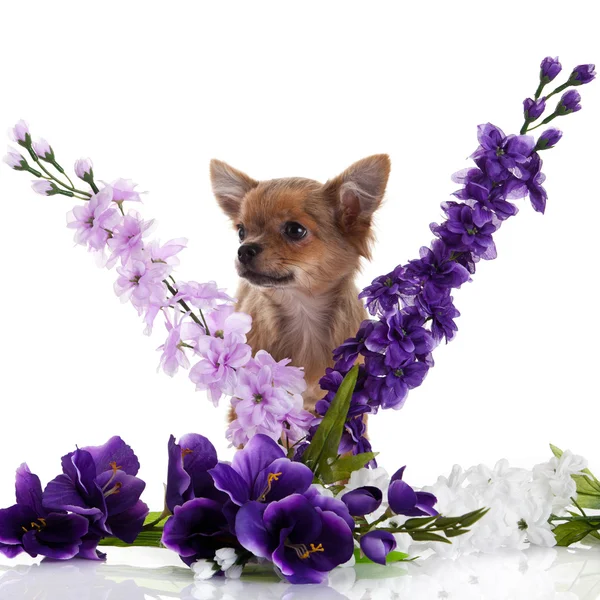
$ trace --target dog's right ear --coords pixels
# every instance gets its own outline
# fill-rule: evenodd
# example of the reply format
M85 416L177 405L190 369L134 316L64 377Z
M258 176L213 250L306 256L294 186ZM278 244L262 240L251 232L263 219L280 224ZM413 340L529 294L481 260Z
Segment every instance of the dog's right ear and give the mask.
M235 221L239 215L241 202L244 197L250 190L258 185L258 182L242 172L234 168L222 161L212 159L210 163L210 175L213 192L221 208L229 218Z

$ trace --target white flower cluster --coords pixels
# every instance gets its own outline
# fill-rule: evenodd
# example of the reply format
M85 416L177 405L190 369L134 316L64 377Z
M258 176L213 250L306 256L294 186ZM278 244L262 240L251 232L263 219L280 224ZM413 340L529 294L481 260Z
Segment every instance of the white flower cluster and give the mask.
M195 580L200 581L211 579L217 572L222 571L227 579L237 579L242 575L243 565L237 564L238 556L234 548L224 547L216 551L214 560L200 559L194 562L191 566Z

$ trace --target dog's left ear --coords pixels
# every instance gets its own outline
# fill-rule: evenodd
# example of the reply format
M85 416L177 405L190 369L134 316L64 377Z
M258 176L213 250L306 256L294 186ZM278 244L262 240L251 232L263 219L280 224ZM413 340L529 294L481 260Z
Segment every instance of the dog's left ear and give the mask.
M326 183L324 187L326 194L335 204L340 226L345 233L357 235L359 239L364 238L361 250L361 255L368 256L368 244L370 240L369 234L372 216L382 202L391 167L389 156L384 153L367 157L353 164L340 175Z

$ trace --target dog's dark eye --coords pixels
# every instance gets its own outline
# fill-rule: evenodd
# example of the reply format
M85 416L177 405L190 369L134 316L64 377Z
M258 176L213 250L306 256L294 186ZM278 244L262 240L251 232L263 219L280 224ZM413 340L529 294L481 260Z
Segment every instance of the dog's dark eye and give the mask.
M306 228L300 224L296 222L287 222L284 227L284 232L286 236L293 240L299 240L306 236L307 232Z
M237 226L238 230L238 236L240 241L242 241L245 239L246 235L245 229L243 225L242 224L238 224Z

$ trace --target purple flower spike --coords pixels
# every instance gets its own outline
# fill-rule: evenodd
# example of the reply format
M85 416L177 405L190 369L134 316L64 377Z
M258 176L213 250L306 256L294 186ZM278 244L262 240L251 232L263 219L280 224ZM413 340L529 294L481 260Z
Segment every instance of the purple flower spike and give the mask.
M312 483L313 475L311 470L303 464L287 459L282 448L268 436L263 434L254 435L245 447L236 453L231 465L221 462L209 471L213 478L216 488L228 494L233 503L240 507L251 500L257 500L261 502L269 502L283 498L291 494L306 492Z
M359 294L359 298L366 298L366 307L372 315L383 314L394 310L398 305L399 301L413 296L418 293L419 289L418 283L409 275L405 271L404 267L398 266L394 271L388 274L377 278Z
M575 90L570 90L565 92L561 98L556 110L557 114L562 115L566 115L575 112L579 111L581 107L580 103L581 99L580 93Z
M396 542L394 536L390 532L378 530L374 530L363 535L360 540L360 547L362 552L372 561L382 565L386 565L386 558L388 554L396 548Z
M382 501L382 492L379 488L372 486L364 486L351 491L343 495L340 499L347 505L349 513L353 516L363 516L371 513L378 509Z
M176 506L194 498L208 498L222 503L227 499L226 495L216 489L212 478L208 471L216 466L218 461L215 448L207 438L198 434L191 433L180 437L179 444L175 443L175 438L171 434L168 444L168 469L166 495L166 506L173 513Z
M354 544L351 529L343 518L330 510L315 508L305 496L295 494L267 505L257 502L249 502L242 507L236 516L236 533L241 544L256 556L270 559L289 582L299 584L322 583L326 580L328 572L349 560L353 554Z
M535 100L528 98L523 102L524 110L524 116L526 120L530 121L534 121L540 117L543 113L546 107L545 103L545 99L543 96L541 99Z
M554 58L550 57L545 57L541 63L540 68L540 81L545 84L550 82L555 79L562 69L562 67L557 57Z
M562 131L554 128L550 128L542 133L536 145L536 150L540 150L549 149L555 146L557 142L561 139L562 135Z
M397 514L413 517L424 516L434 516L439 513L433 508L437 500L433 494L426 492L415 492L413 488L404 482L402 478L405 467L401 467L391 478L388 493L388 500L390 508Z
M88 520L82 516L48 511L43 507L41 482L38 477L30 472L26 464L22 464L17 470L16 479L16 504L9 508L0 510L0 552L11 559L24 551L33 557L41 555L56 559L68 559L77 555L83 538L88 533Z
M588 83L592 81L596 76L594 64L587 64L583 65L578 65L572 72L569 78L569 83L576 86Z

